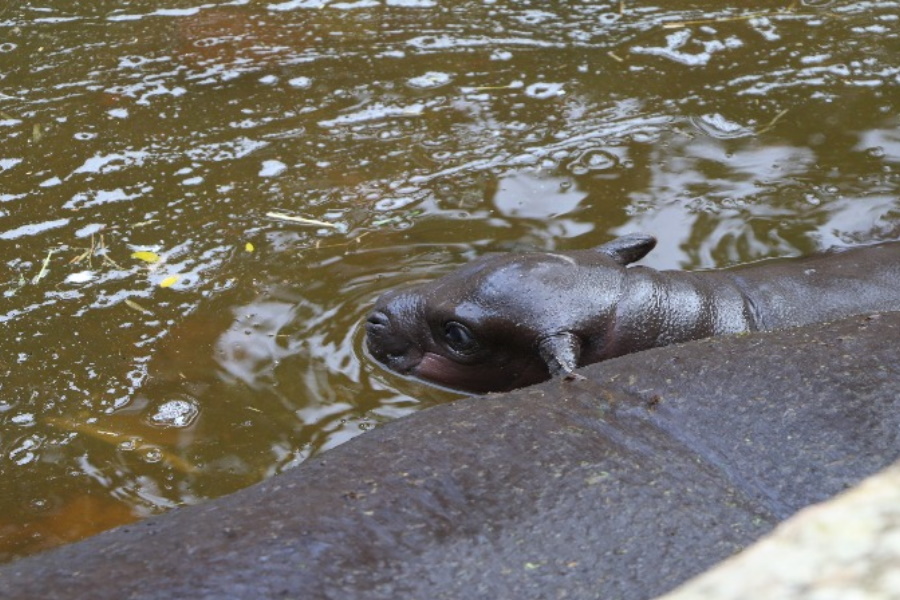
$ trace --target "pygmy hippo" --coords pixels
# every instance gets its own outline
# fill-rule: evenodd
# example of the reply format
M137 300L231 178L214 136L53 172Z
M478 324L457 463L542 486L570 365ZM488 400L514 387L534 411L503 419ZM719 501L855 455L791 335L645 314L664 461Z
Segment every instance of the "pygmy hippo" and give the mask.
M626 267L654 249L655 237L633 233L586 251L517 253L483 257L440 279L381 295L366 324L369 354L391 370L451 388L474 392L504 391L536 383L557 375L571 376L577 367L641 350L718 335L790 327L876 311L900 310L900 242L829 251L803 258L769 260L734 268L694 272L658 271L644 266Z

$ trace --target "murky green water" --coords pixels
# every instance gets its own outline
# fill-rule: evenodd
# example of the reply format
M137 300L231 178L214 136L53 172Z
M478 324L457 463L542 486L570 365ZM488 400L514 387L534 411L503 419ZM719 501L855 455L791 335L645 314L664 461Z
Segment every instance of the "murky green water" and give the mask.
M0 325L0 557L10 559L159 511L228 493L293 465L382 422L455 396L383 373L364 358L360 322L373 298L389 287L438 275L484 252L520 247L575 248L596 245L619 233L643 229L661 240L645 263L662 268L707 268L841 245L900 237L900 2L761 2L750 11L716 2L671 3L394 0L252 2L7 0L0 8Z

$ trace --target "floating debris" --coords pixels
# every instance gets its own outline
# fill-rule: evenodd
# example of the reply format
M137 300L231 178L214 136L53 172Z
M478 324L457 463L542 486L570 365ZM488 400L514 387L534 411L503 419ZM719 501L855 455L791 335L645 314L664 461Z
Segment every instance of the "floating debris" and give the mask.
M126 305L135 310L144 314L153 315L154 313L148 309L147 309L136 302L130 299L125 299L124 301Z
M253 244L249 242L245 243L245 248L244 248L246 252L254 252L255 248Z
M786 114L789 112L789 109L783 109L775 115L771 121L766 125L757 131L757 134L761 134L766 132L773 128L776 123Z
M37 275L32 279L32 284L36 284L45 277L48 270L48 265L51 257L55 250L50 249L48 253L42 264L41 268Z
M289 221L292 223L299 223L302 225L311 225L317 227L327 227L341 231L346 231L347 226L342 223L330 223L327 221L320 221L316 219L308 219L305 217L297 217L283 213L271 212L267 212L265 216L275 219L280 219L283 221Z
M141 260L150 264L155 264L161 260L161 256L155 252L147 251L136 251L131 254L131 257L137 259Z
M147 220L135 223L131 226L134 228L138 228L142 227L158 222L158 219L149 219Z
M173 275L162 280L159 285L163 288L167 288L172 286L181 278L177 275Z

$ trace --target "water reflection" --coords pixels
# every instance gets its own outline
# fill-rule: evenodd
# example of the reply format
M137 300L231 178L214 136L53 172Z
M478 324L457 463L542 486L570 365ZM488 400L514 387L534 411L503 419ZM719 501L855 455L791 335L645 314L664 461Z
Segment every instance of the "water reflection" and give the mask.
M0 367L0 449L4 462L0 557L26 553L170 507L229 493L386 421L457 396L385 373L365 358L360 323L373 299L386 289L435 277L487 251L589 247L625 231L648 230L661 240L646 262L660 268L712 267L898 236L898 138L896 1L844 2L749 11L704 1L678 8L607 1L535 7L513 2L319 1L197 3L193 0L75 3L51 0L38 7L16 3L0 8L0 253L4 267ZM158 263L134 258L134 252L153 252Z

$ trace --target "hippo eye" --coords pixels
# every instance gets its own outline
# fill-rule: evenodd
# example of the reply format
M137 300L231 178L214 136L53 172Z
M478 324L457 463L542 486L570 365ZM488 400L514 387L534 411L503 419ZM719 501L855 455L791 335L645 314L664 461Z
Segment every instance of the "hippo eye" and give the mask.
M467 326L455 321L449 321L444 324L444 338L449 347L456 352L463 354L470 354L478 349L478 342Z

